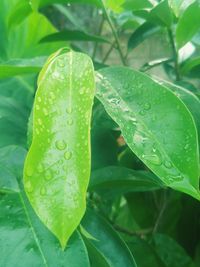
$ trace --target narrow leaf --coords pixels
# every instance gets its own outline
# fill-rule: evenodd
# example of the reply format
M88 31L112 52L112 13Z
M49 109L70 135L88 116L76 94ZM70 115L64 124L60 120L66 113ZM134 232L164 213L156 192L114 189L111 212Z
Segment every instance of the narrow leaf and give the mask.
M27 195L33 207L40 218L49 229L58 237L63 249L67 241L78 225L85 211L86 201L86 192L89 180L90 172L90 137L89 135L91 112L94 94L94 78L92 62L89 57L83 54L61 50L51 56L43 68L39 76L38 83L38 89L36 95L33 112L33 140L25 162L24 175L24 182Z
M48 35L44 37L40 40L40 43L50 42L61 41L88 41L101 42L105 42L109 43L109 41L102 37L88 34L82 31L76 30L64 30L62 31Z
M181 100L174 95L170 90L165 87L158 84L146 75L125 67L113 67L100 70L97 74L97 96L104 106L110 116L117 122L128 145L139 158L167 185L173 188L191 195L199 199L200 198L198 189L199 179L199 167L198 163L199 159L197 133L195 124L191 114Z

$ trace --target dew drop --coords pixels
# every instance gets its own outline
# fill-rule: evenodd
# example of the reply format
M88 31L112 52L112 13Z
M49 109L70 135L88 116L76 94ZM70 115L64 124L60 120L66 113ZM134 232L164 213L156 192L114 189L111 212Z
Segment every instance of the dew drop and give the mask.
M40 190L40 192L41 196L45 196L46 194L46 189L43 185Z
M147 155L143 154L142 157L144 159L150 162L151 164L158 165L158 166L162 164L162 159L156 154Z
M29 177L33 175L33 169L29 164L26 170L26 175Z
M60 140L56 141L55 145L56 143L56 148L60 150L64 150L67 146L65 142L66 141Z
M46 117L48 114L48 110L45 108L43 108L43 112Z
M142 110L138 113L142 116L144 116L146 113L146 111L144 110Z
M38 109L39 111L40 107L37 103L35 107L37 111Z
M58 66L60 67L64 67L65 65L63 61L61 60L58 61Z
M70 125L74 124L73 123L73 118L72 120L71 118L67 120L67 124Z
M43 165L41 164L39 164L37 168L37 171L40 173L42 173L44 169Z
M54 93L52 92L50 92L50 96L53 100L54 99L56 98Z
M38 102L41 102L42 101L41 97L39 97L37 98Z
M189 148L189 144L186 144L184 147L185 151L186 150Z
M69 151L68 151L64 153L64 156L66 160L68 160L72 157L72 153Z
M26 180L25 187L28 193L29 191L29 193L33 192L33 188L30 181L28 180L27 182Z
M72 113L72 107L69 106L66 110L67 113L70 114Z
M39 117L38 120L37 120L39 125L42 125L42 121Z
M145 111L150 110L151 106L151 104L149 103L145 103L144 106L144 110L147 110Z
M172 163L169 161L165 161L164 164L165 167L169 169L172 168Z
M45 180L49 181L50 180L53 178L52 175L51 171L49 170L48 169L45 173Z

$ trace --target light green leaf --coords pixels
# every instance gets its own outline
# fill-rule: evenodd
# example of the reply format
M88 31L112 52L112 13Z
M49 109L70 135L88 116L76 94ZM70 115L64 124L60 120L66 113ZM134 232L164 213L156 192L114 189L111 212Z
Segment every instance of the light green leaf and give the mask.
M25 59L14 59L9 61L3 62L0 63L0 79L5 78L21 75L33 73L38 73L41 69L43 65L46 58L47 57L35 57L37 58Z
M177 25L176 34L176 39L177 45L179 49L185 44L189 41L190 41L193 36L197 33L200 28L200 2L198 1L196 1L190 5L184 12L180 18Z
M199 158L197 132L195 124L191 114L181 100L174 95L169 89L156 83L148 76L128 68L124 67L111 67L100 70L97 74L97 96L104 106L110 116L117 122L128 145L139 158L168 186L191 195L196 198L200 199L198 188L199 184Z
M89 57L81 53L67 52L61 50L51 56L43 68L39 76L38 83L38 89L36 95L33 112L33 140L25 162L24 177L25 190L29 199L37 214L47 227L56 235L64 249L67 241L78 225L85 211L86 201L86 192L89 180L90 172L90 122L92 106L94 94L94 78L92 62Z
M89 241L102 255L109 265L111 267L120 267L124 266L129 267L135 267L137 266L128 248L124 242L111 226L107 223L105 219L100 216L94 211L93 212L89 207L81 223L84 227L92 236L96 238L96 240L89 239Z
M102 7L101 2L100 0L66 0L68 1L64 0L40 0L40 4L39 5L40 7L44 7L44 6L57 3L64 4L69 3L67 4L72 3L72 4L74 3L87 4L94 5L98 7ZM34 1L38 1L36 0L31 0Z

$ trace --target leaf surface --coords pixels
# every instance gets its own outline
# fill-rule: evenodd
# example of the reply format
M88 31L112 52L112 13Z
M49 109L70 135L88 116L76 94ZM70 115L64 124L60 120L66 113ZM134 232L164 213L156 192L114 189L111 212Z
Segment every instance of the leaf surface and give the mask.
M63 50L51 56L42 70L39 76L38 83L38 89L36 94L33 112L33 137L31 146L26 159L24 171L24 182L27 195L33 207L40 218L47 227L57 236L63 248L65 247L67 241L78 225L85 211L86 201L86 192L89 180L90 172L90 123L92 106L94 95L94 81L93 66L89 57L81 53L69 52Z
M197 135L197 130L193 119L189 111L180 99L175 96L169 89L156 83L149 77L141 73L125 67L111 67L100 70L97 74L97 96L104 106L110 116L117 122L128 145L139 158L167 185L173 188L191 195L199 199L198 182L199 184L199 157Z

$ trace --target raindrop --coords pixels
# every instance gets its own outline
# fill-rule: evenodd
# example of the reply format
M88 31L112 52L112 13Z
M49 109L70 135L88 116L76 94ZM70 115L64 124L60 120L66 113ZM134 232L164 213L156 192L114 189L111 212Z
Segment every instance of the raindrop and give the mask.
M30 166L28 166L26 170L26 175L29 177L33 175L33 168Z
M41 97L39 97L37 98L38 102L41 102L42 101Z
M143 154L142 157L145 161L146 160L152 164L157 165L158 165L158 166L162 164L162 161L161 156L160 158L157 154L147 155Z
M39 111L40 107L37 103L35 107L37 111L38 109Z
M30 193L33 192L33 188L30 181L28 181L30 180L26 181L25 185L25 189L28 190L26 191Z
M165 167L169 169L172 168L172 163L169 161L165 161L164 164Z
M73 123L73 118L72 120L71 118L67 120L67 124L70 125L74 124Z
M44 115L47 116L48 114L48 110L45 108L43 108Z
M186 144L184 147L185 151L186 150L189 148L189 144Z
M42 121L39 117L38 119L38 124L41 125L42 125Z
M67 113L70 114L72 113L72 107L70 105L66 110Z
M47 180L47 181L52 179L52 177L53 179L52 174L50 170L47 170L45 173L45 180Z
M144 110L142 110L138 113L143 116L146 114L146 111Z
M40 190L40 192L41 196L45 196L46 194L46 189L43 185Z
M72 153L68 151L64 153L64 156L66 160L68 160L72 157Z
M60 67L64 67L65 65L63 61L64 60L59 60L58 63L59 68Z
M41 164L39 164L37 168L37 171L40 173L42 173L44 169L43 165Z
M144 106L144 110L150 110L151 106L151 104L149 103L145 103Z
M65 142L66 141L61 140L57 140L59 141L56 141L55 146L56 144L56 148L60 150L64 150L67 146Z

